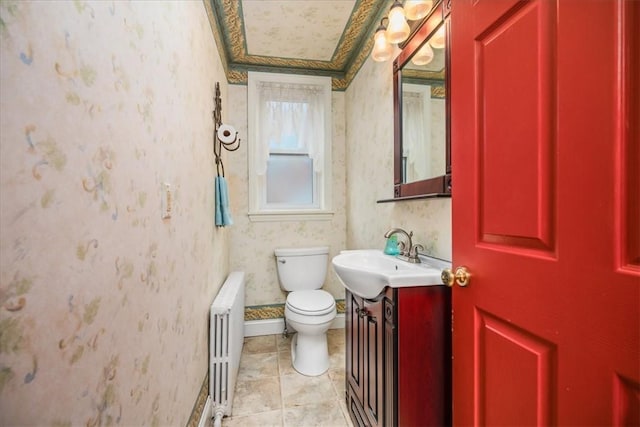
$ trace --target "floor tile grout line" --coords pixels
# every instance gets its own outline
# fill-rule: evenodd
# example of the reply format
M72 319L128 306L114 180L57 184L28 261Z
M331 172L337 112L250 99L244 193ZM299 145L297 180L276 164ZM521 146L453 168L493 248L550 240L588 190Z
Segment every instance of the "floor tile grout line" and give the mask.
M282 352L289 350L290 355L290 341L288 340L281 342L277 334L265 339L267 345L255 340L251 346L253 350L262 350L275 347L274 351L249 351L249 345L243 349L243 354L250 354L254 355L258 354L267 355L275 354L276 359L275 363L277 372L276 376L260 376L250 379L246 377L244 381L262 380L270 381L277 377L280 395L279 412L280 423L284 427L286 427L284 377L289 376L295 377L297 373L292 367L289 367L290 362L285 352L285 357L281 359ZM324 375L329 382L330 392L331 397L323 396L321 402L329 403L332 406L336 405L346 426L351 425L343 407L347 403L344 403L344 398L339 381L333 381L345 375L338 365L329 368ZM341 338L334 335L330 347L335 351L331 354L337 354L340 358L340 353L344 351L344 342ZM251 417L262 414L269 411L261 411L250 414L246 414L241 417ZM304 405L311 405L319 402L319 401L311 403L307 403ZM274 412L272 422L277 418ZM272 411L276 412L275 407ZM295 410L295 406L291 410ZM270 340L271 345L268 345Z
M282 378L282 374L283 370L281 368L280 347L279 349L278 338L277 340L278 335L275 335L274 338L275 339L276 351L277 352L276 356L278 367L278 378L280 394L280 406L281 426L285 427L285 419L284 398L283 383Z

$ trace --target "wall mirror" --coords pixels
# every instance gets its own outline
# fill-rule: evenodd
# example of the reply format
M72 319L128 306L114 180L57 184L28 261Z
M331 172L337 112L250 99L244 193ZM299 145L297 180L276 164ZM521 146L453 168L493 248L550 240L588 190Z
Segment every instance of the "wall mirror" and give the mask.
M430 14L417 27L394 62L394 196L394 200L410 199L441 196L446 197L451 195L450 128L449 85L449 32L450 0L437 1Z

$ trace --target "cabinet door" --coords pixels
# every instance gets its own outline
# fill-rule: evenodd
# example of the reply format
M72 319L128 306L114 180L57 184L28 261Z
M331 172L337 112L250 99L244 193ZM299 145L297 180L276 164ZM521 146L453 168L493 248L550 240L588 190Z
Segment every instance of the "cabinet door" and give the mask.
M365 347L364 375L365 379L364 384L364 401L363 401L365 412L372 426L384 426L384 357L384 340L385 320L383 311L384 303L384 298L374 301L364 300L364 313L365 325L365 335L364 339Z
M364 402L364 386L363 382L365 377L363 372L364 364L364 325L365 319L359 315L364 308L362 299L353 295L349 292L346 292L346 309L345 313L346 340L346 368L347 390L351 389L360 403Z
M384 426L394 426L398 425L398 383L399 379L396 368L398 343L397 322L397 313L396 309L397 299L397 289L387 289L386 295L387 297L384 301L384 359L383 363L384 375L383 395L384 399Z

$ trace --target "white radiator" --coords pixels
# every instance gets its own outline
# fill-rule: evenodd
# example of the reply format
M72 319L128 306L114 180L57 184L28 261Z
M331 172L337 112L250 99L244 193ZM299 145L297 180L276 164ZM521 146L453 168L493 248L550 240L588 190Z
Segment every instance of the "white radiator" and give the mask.
M244 298L245 276L244 272L232 272L228 277L211 305L210 316L210 352L209 375L209 393L212 399L213 407L213 415L218 426L223 415L231 416L235 385L239 367L244 338Z

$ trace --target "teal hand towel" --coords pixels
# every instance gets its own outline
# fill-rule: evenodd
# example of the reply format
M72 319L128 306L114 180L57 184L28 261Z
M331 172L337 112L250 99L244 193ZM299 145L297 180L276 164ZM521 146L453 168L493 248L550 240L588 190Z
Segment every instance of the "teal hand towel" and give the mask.
M233 224L233 220L232 220L229 207L228 192L227 184L225 178L221 176L217 176L215 179L215 225L222 227Z

